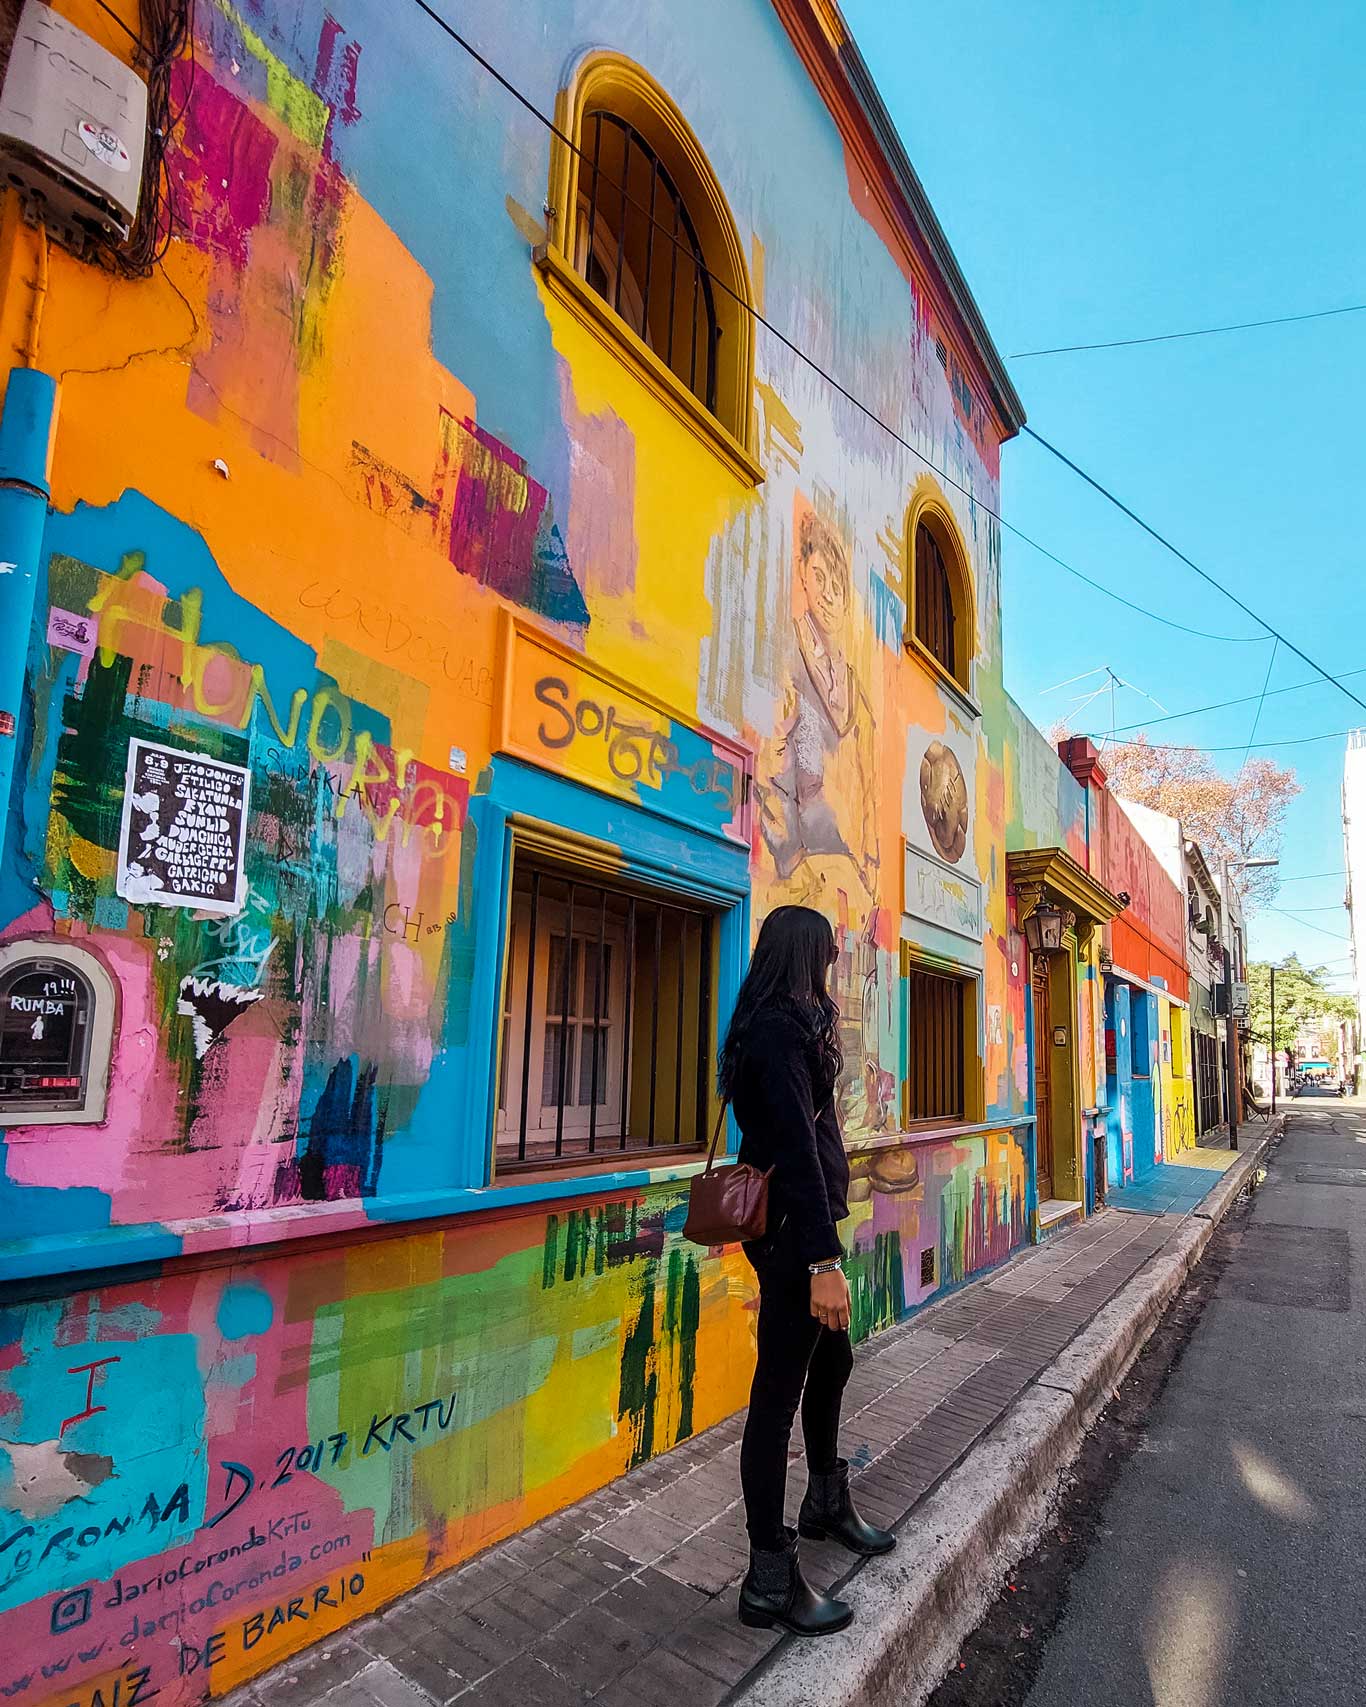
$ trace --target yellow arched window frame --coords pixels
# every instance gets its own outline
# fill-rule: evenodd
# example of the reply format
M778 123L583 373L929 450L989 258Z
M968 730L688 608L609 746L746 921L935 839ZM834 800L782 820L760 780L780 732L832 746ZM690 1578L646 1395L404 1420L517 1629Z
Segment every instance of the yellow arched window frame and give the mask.
M754 453L752 286L737 227L705 152L677 105L643 68L613 51L595 51L582 59L557 98L547 203L547 239L535 256L549 289L748 485L764 479ZM703 342L711 341L699 376L695 336L672 337L687 309L685 299L705 300ZM632 255L623 236L628 207L637 238L645 232L644 257Z
M976 652L976 597L968 553L952 510L937 482L925 475L915 486L907 513L905 536L905 650L931 671L970 699L972 662Z

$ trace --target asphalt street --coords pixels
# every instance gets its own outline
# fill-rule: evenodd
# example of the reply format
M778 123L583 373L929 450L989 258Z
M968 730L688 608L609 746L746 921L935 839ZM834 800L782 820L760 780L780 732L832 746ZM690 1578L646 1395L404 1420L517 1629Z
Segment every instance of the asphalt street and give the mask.
M1105 1506L1096 1543L1079 1569L1028 1699L1028 1707L1361 1707L1366 1700L1366 1137L1366 1102L1307 1095L1294 1101L1285 1139L1269 1160L1267 1180L1240 1228L1236 1250Z

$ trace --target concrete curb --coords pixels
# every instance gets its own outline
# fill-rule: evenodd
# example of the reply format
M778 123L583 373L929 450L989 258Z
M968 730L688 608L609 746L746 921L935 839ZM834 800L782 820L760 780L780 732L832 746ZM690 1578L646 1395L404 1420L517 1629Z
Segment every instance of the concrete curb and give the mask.
M855 1607L856 1620L848 1631L815 1643L787 1643L766 1670L730 1698L744 1707L866 1707L893 1699L904 1707L921 1707L997 1591L1003 1574L1035 1543L1055 1503L1062 1473L1075 1456L1087 1428L1113 1393L1203 1252L1211 1236L1285 1124L1282 1115L1225 1174L1200 1209L1188 1217L1166 1246L1111 1300L901 1527L897 1552L864 1565L840 1593Z

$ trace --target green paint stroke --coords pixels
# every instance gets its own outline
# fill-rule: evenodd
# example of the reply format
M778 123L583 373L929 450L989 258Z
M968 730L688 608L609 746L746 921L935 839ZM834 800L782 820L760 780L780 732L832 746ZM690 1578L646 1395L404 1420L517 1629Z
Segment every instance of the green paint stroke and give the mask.
M679 1329L679 1393L680 1397L679 1420L674 1444L691 1437L694 1427L694 1395L697 1357L697 1337L700 1321L700 1280L695 1257L689 1252L684 1265Z
M284 63L244 21L227 0L215 0L216 7L234 26L240 34L244 49L265 68L267 105L301 141L321 152L330 118L330 108L316 93L290 71Z
M851 1337L857 1343L869 1337L872 1333L895 1324L905 1313L904 1273L899 1230L876 1233L871 1249L855 1252L845 1264L851 1292Z
M629 1424L633 1436L629 1468L647 1461L653 1454L658 1378L654 1355L655 1266L652 1262L647 1268L637 1313L625 1337L622 1349L618 1408L620 1417Z

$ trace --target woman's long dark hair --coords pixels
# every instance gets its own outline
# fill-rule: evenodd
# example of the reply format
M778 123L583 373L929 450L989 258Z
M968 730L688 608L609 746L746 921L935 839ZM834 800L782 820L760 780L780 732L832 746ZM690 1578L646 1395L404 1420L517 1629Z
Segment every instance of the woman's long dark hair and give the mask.
M748 970L740 988L719 1060L719 1085L722 1097L731 1097L748 1034L759 1016L777 1007L794 1015L807 1031L832 1087L844 1066L838 1039L839 1008L827 991L827 978L837 952L831 925L821 913L803 906L785 905L775 909L764 919Z

